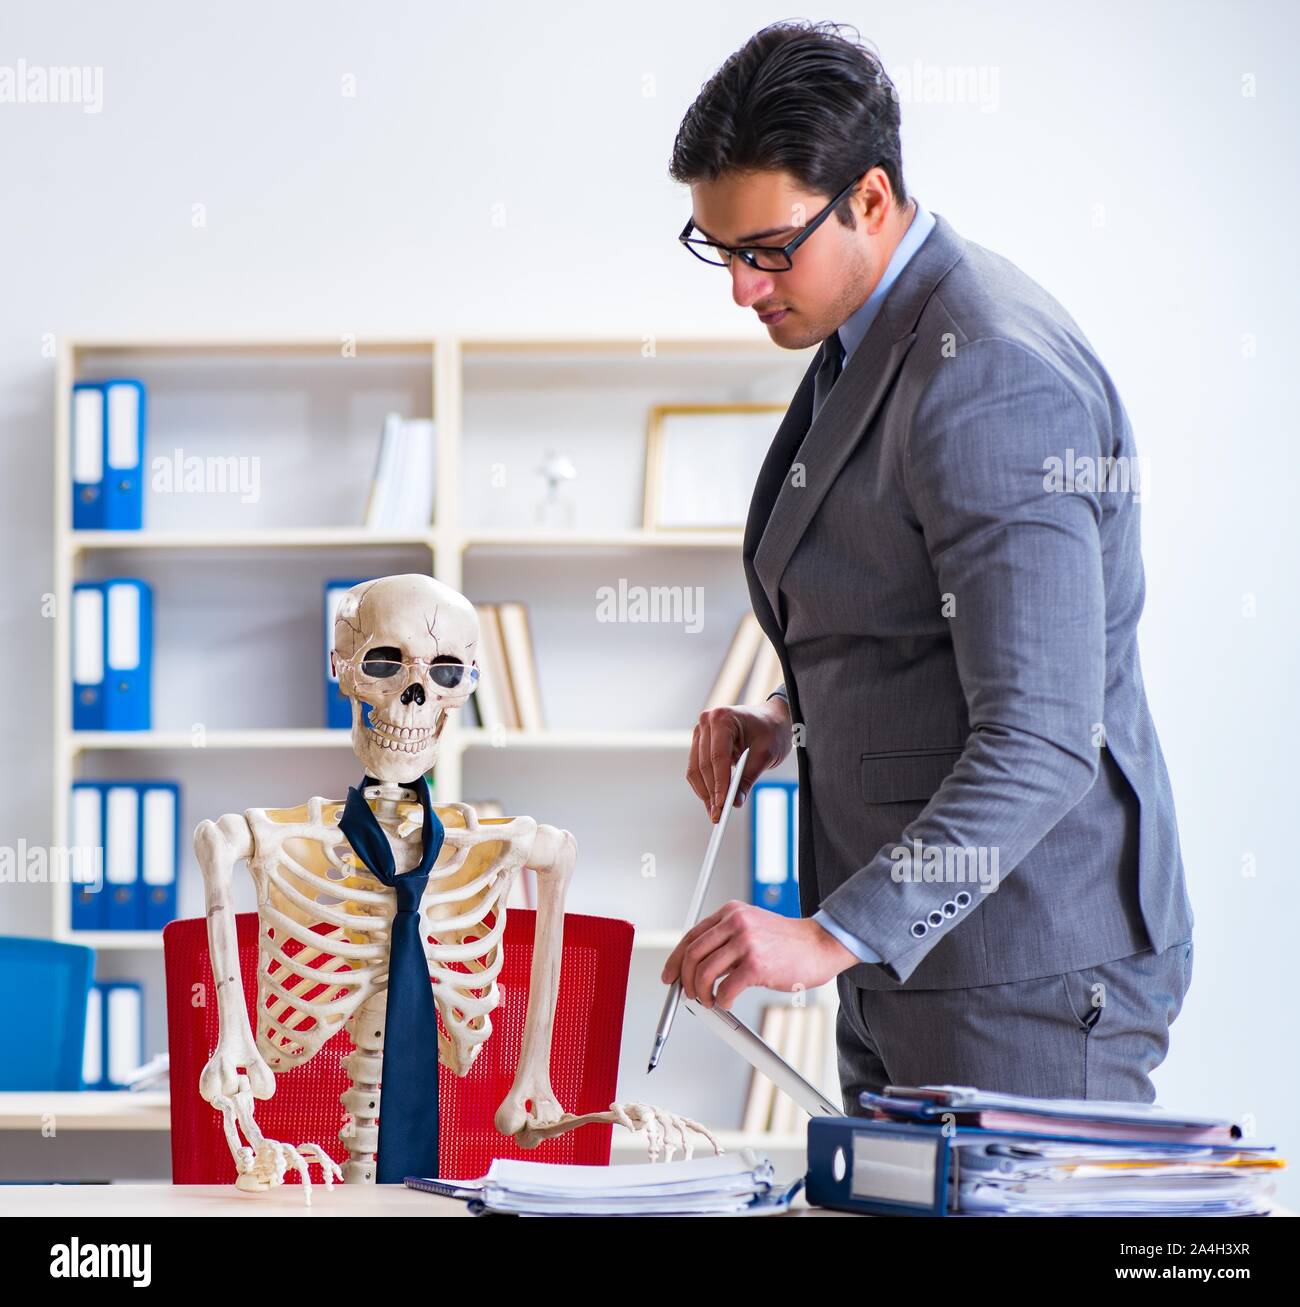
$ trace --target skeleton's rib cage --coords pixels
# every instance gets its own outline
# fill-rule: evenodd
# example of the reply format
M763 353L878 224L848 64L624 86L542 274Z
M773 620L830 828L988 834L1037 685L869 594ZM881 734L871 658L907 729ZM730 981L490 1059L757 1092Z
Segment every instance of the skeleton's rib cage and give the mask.
M272 1070L281 1073L306 1062L371 997L386 990L390 922L395 910L395 893L369 873L337 828L344 804L318 797L291 809L250 809L245 813L254 843L249 865L257 890L260 942L255 1036L258 1049ZM490 1014L500 1000L496 980L502 966L507 897L532 846L537 823L529 817L480 819L469 805L455 803L435 808L446 834L421 903L422 935L442 1027L439 1033L440 1056L457 1075L465 1075L492 1029ZM423 813L414 801L397 805L405 822L418 823Z

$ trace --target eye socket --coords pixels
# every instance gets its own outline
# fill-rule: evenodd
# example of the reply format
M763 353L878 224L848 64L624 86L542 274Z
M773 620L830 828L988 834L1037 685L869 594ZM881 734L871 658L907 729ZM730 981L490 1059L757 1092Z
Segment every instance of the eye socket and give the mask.
M458 661L436 662L429 668L431 680L442 689L455 689L462 685L470 669Z
M365 675L377 679L388 679L397 675L402 669L401 650L395 647L377 647L368 651L362 660L361 667Z

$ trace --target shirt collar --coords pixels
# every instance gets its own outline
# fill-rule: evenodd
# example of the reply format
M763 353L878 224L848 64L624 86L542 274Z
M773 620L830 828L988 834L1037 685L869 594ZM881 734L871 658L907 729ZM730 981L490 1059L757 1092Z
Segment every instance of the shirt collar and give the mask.
M879 282L863 305L852 314L838 329L841 343L842 355L844 363L861 342L877 315L881 303L903 269L934 227L935 219L914 196L916 210L907 229L895 250Z

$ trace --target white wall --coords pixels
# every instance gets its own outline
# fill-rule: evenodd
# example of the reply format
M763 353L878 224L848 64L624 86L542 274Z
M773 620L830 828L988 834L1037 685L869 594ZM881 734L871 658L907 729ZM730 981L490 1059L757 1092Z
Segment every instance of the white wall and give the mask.
M91 4L23 1L0 17L0 64L92 64L104 68L103 108L0 104L4 199L0 206L0 418L5 472L0 479L0 644L11 685L9 745L0 761L0 843L48 840L53 635L39 603L51 586L52 362L41 353L45 333L419 332L431 329L596 334L750 329L716 276L674 247L690 200L664 173L679 115L719 61L783 9L748 3L569 4ZM1173 778L1197 927L1194 983L1157 1083L1165 1102L1255 1117L1259 1133L1300 1157L1290 1083L1299 1076L1290 946L1300 895L1290 863L1297 705L1292 371L1297 339L1295 6L1284 3L846 6L838 15L876 42L896 77L969 66L984 70L983 101L903 104L907 183L963 235L1009 256L1057 296L1082 325L1117 381L1151 472L1143 522L1149 596L1142 631L1146 681ZM10 888L0 900L0 931L44 930L44 898ZM192 226L192 205L206 205L207 228Z

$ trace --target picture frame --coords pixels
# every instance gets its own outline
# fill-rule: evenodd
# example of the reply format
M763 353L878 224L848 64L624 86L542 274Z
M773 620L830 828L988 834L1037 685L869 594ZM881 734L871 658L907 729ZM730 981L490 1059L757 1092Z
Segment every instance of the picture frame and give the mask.
M648 531L709 531L730 532L743 530L757 475L787 407L770 403L734 403L730 404L669 404L652 406L648 417L644 487L643 526Z

